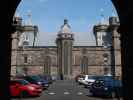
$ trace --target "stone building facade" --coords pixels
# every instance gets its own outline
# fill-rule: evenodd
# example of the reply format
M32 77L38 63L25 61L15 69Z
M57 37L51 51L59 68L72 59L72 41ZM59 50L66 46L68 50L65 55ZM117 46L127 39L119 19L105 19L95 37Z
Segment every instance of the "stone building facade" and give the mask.
M99 75L111 74L116 76L120 76L120 78L122 74L121 71L121 57L120 40L120 36L118 32L116 31L119 25L119 23L116 19L116 17L110 17L109 20L109 25L105 25L103 24L94 26L94 34L96 38L96 41L97 45L95 46L74 46L73 43L75 39L74 37L75 33L72 33L71 28L66 19L65 21L64 19L64 23L61 27L60 31L59 31L55 40L56 42L56 46L33 46L35 47L29 46L23 46L21 47L17 46L19 40L17 36L17 32L16 32L12 35L16 34L16 38L13 37L12 48L12 69L11 73L12 75L16 75L22 73L29 75L46 74L46 73L52 75L58 76L62 75L65 79L70 79L80 74Z

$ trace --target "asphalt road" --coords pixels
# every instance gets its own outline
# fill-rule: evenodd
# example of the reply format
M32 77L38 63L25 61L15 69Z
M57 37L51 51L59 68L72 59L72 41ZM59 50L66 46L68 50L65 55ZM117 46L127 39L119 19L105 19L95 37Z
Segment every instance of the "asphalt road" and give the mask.
M92 95L90 94L88 89L84 88L82 85L78 85L75 81L70 80L68 81L69 80L61 81L63 80L59 80L50 85L50 87L46 90L44 90L44 91L40 97L33 97L20 99L18 98L13 99L15 98L11 99L14 100L119 100L115 98L116 99L104 98L90 96Z

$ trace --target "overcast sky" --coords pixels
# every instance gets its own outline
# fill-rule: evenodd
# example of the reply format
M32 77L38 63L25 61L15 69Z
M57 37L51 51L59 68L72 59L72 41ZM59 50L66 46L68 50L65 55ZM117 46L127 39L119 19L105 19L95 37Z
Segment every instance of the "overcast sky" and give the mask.
M29 11L31 12L32 16L32 22L34 25L38 25L39 29L39 32L37 40L37 45L45 46L48 45L55 45L55 41L56 37L57 34L60 29L60 27L63 23L64 18L65 19L68 19L69 25L70 25L75 37L75 45L95 45L95 39L92 31L93 25L99 23L102 18L101 19L101 14L103 14L105 19L106 19L110 16L112 16L112 14L117 15L113 5L112 4L111 0L22 0L22 1L17 9L17 11L19 14L23 19L24 23L27 23L28 21L28 17L27 15Z

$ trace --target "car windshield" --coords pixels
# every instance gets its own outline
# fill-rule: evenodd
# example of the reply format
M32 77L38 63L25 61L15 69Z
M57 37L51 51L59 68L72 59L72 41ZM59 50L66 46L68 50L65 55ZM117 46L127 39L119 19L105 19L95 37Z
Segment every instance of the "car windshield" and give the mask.
M25 80L18 80L22 85L26 85L30 83L29 82Z

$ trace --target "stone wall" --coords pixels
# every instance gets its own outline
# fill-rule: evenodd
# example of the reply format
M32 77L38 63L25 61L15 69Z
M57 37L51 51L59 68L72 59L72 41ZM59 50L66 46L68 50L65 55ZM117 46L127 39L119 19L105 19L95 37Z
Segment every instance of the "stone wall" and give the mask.
M47 47L38 47L32 48L30 47L22 49L22 48L18 50L17 57L17 65L16 65L19 72L23 72L25 71L21 71L25 68L27 68L28 75L29 74L41 74L45 72L46 71L44 70L49 68L51 76L52 75L58 74L57 72L58 68L57 61L57 49L55 45L55 47L51 47L49 46ZM103 75L104 73L104 68L105 66L111 68L111 49L106 49L101 47L89 46L75 46L73 47L72 56L72 76L73 78L77 75L81 73L82 69L81 63L82 58L84 55L88 57L88 74L95 75ZM117 63L119 67L116 68L116 73L121 76L121 65L120 65ZM24 56L27 56L27 63L24 63ZM108 55L107 59L107 63L104 62L105 57L103 56ZM15 71L15 66L14 68L12 64L12 73L16 72ZM47 57L50 57L50 62L47 62ZM46 68L43 67L46 66ZM118 62L120 62L119 60Z

